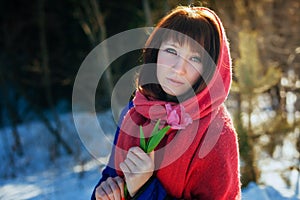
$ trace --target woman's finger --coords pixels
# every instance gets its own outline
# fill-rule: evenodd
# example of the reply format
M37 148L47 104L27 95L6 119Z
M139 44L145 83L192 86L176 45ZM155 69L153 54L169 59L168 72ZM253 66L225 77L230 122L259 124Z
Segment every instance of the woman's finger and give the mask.
M147 155L149 155L152 161L154 162L155 157L155 153L156 152L152 151Z
M139 172L139 165L137 165L136 161L131 159L132 158L127 157L124 161L124 162L128 168L131 173L135 173Z
M107 180L107 182L111 190L113 195L112 195L114 199L119 200L121 197L121 191L118 185L115 181L115 179L109 177Z
M142 162L148 162L150 160L149 155L151 155L146 153L139 147L133 147L129 149L128 157L130 155L134 158L138 158L137 163L140 160ZM133 154L135 157L134 157L130 154ZM153 150L153 152L152 155L154 152ZM139 164L138 166L140 166Z
M146 155L146 154L140 147L136 146L135 147L131 147L129 150L129 152L133 152L134 153L140 157L144 155Z
M141 158L142 156L137 153L133 151L129 151L127 155L127 159L128 159L134 163L134 165L139 166L141 166L143 163L143 159Z
M125 175L126 177L126 174L131 173L130 169L129 168L125 162L122 162L122 164L121 162L119 166L122 171Z
M107 182L109 180L107 180L99 185L101 186L101 187L104 191L106 195L109 199L114 199L113 191L112 191L110 186L109 186ZM107 178L110 179L110 178L111 177Z
M98 186L96 189L95 196L96 200L109 200L109 199L105 192L101 186Z
M124 185L125 187L124 180L120 177L118 176L114 178L114 179L120 190L121 198L123 199L125 197L124 194Z

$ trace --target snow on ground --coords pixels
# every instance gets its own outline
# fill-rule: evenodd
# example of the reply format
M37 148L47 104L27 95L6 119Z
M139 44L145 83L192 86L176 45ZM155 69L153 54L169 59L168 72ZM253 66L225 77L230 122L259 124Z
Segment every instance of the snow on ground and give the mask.
M63 125L62 132L62 136L71 146L76 156L69 156L62 148L58 153L53 150L56 143L53 137L41 122L34 122L18 126L24 150L24 156L18 156L15 152L13 156L14 162L9 158L10 150L13 143L11 134L11 130L7 128L0 130L0 157L2 161L0 168L0 200L46 199L60 200L61 199L89 199L94 186L100 177L100 169L106 161L109 153L109 147L107 140L101 140L97 141L97 147L104 157L96 159L90 155L88 150L83 145L77 133L74 124L72 114L66 114L61 116L61 120ZM107 131L107 136L112 138L115 127L110 112L106 112L98 116ZM82 126L85 127L87 132L91 131L89 125L89 121L82 122ZM89 114L82 114L81 119L88 118ZM93 142L93 137L89 139ZM58 158L54 159L55 155Z
M88 134L84 139L84 144L89 143L94 144L89 146L84 146L77 133L73 121L72 114L67 114L61 115L61 119L63 126L62 131L62 135L72 146L75 156L70 156L62 149L58 152L54 152L55 141L41 122L34 122L25 124L18 127L24 150L24 156L19 156L10 150L13 143L10 128L5 128L0 131L0 157L1 161L0 170L0 200L52 200L71 199L80 200L89 199L94 186L100 178L100 171L107 159L111 146L115 125L111 112L107 111L98 115L98 118L107 138L100 140L93 138L93 134ZM243 190L243 199L248 200L272 200L295 199L300 199L300 196L293 198L295 188L283 188L282 183L279 189L274 186L259 186L253 183ZM82 127L89 133L93 132L92 127L89 120L85 121L84 119L89 119L91 114L81 112L80 117ZM264 178L269 178L271 182L282 181L274 174L270 177L266 174ZM298 173L294 173L292 177L298 177ZM99 157L96 160L95 156Z

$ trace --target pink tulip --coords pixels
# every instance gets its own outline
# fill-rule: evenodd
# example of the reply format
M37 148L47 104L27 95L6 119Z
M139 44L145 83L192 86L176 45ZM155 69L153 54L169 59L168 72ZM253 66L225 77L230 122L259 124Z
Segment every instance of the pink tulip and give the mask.
M165 106L167 114L167 124L169 124L170 125L172 129L177 129L175 130L181 129L185 129L186 127L187 126L192 123L192 119L188 113L186 113L184 108L182 105L172 108L171 104L166 104Z

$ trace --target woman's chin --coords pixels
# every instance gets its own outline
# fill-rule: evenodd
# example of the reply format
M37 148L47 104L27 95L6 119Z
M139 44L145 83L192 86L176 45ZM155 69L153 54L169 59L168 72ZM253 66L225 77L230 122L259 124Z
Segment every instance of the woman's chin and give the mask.
M172 96L177 97L182 95L184 93L175 90L171 90L167 88L163 88L164 92L169 95Z

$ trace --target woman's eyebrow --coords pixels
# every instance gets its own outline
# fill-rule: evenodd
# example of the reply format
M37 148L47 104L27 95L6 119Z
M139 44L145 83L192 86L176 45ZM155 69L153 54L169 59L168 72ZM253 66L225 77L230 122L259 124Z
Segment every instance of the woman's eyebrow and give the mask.
M195 56L197 56L201 57L201 53L198 51L192 51L192 54Z
M178 48L181 46L176 42L170 41L169 41L162 44L165 45L172 46Z

